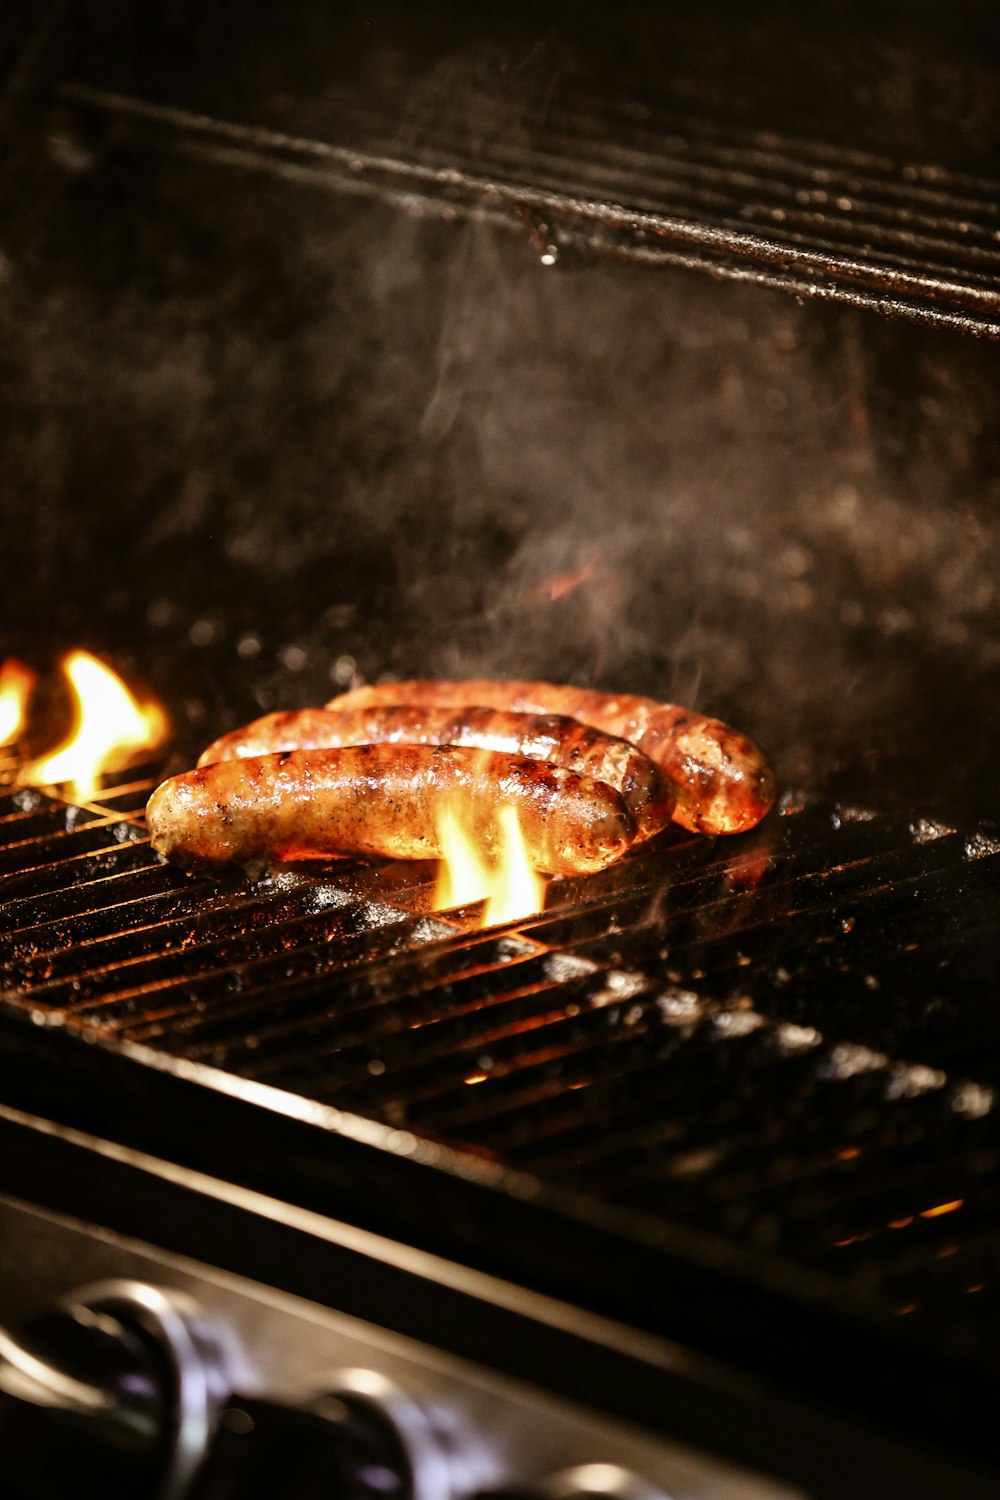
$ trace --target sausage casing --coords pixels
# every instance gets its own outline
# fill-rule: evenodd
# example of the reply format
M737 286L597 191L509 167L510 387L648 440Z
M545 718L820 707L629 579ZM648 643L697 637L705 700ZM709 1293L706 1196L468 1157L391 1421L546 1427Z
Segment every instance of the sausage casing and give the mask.
M634 744L661 767L674 786L677 799L674 819L691 830L713 834L737 834L755 826L774 802L774 779L761 751L747 736L718 720L644 696L609 694L573 686L520 680L415 680L362 687L332 699L327 707L339 710L365 710L388 704L465 706L480 705L520 712L566 715Z
M338 749L300 750L209 764L165 781L155 790L145 810L154 850L183 866L272 858L297 859L352 852L399 858L440 858L439 815L455 798L468 822L468 832L488 858L498 855L499 807L509 804L516 809L529 858L536 868L556 874L583 874L602 869L626 852L635 837L634 822L619 793L607 785L541 761L458 746L368 744Z
M336 748L367 743L392 744L455 745L543 760L613 786L622 796L635 822L638 838L647 838L662 830L672 818L675 798L673 788L660 768L634 745L566 716L554 714L524 714L475 705L458 709L448 706L391 705L349 710L313 709L269 714L214 741L200 756L198 766L235 758L254 757L286 750Z

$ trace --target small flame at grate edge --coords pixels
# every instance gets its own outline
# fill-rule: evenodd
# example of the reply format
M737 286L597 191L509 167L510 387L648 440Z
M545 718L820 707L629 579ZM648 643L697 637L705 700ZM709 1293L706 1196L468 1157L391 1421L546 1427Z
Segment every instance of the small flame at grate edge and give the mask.
M71 784L73 798L80 803L90 800L97 794L102 773L122 767L139 751L157 749L164 741L169 727L165 713L156 703L140 704L113 670L83 650L72 651L61 663L74 697L73 726L67 739L53 751L28 763L19 774L20 783L30 785Z
M31 669L11 657L0 665L0 745L12 744L16 739L26 720L27 705L36 679Z

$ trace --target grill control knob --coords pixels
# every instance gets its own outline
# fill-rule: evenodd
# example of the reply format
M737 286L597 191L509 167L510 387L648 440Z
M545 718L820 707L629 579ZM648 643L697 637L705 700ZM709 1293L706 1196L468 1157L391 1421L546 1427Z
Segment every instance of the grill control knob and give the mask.
M233 1396L222 1410L218 1431L206 1461L189 1492L192 1500L307 1500L412 1500L412 1481L406 1456L393 1430L376 1415L331 1397L299 1407L264 1399Z
M85 1288L31 1318L16 1334L0 1330L0 1495L16 1500L118 1500L172 1500L182 1494L204 1453L226 1383L224 1358L195 1306L182 1297L140 1283L108 1282Z
M372 1370L342 1371L330 1381L330 1392L295 1405L258 1397L230 1396L220 1414L218 1430L207 1459L191 1486L190 1500L310 1500L449 1500L454 1493L448 1458L424 1411Z

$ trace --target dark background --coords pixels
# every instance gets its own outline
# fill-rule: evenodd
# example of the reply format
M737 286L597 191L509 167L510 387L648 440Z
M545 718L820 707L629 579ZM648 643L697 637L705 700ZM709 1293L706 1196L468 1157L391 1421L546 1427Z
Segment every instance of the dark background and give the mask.
M774 130L980 175L997 166L996 27L985 6L712 6L687 19L669 7L516 7L490 23L466 6L155 6L53 7L39 32L13 11L8 25L0 251L0 521L3 543L0 649L46 666L73 644L99 651L164 698L188 746L269 708L317 702L360 677L454 674L539 675L654 693L733 719L767 747L783 784L953 816L997 814L995 693L1000 682L998 376L995 344L681 271L586 257L544 268L519 222L472 221L150 144L69 108L58 88L68 80L321 139L335 138L349 97L368 102L384 87L404 153L446 102L474 145L520 129L559 88L669 105L727 126ZM588 579L567 593L551 582L583 569Z

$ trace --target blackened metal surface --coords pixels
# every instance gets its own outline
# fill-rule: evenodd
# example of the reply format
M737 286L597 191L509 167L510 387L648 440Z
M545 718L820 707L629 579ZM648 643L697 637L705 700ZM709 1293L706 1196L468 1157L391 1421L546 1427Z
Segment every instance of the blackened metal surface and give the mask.
M280 28L252 8L234 37L229 18L208 22L199 8L176 4L139 19L131 6L103 7L71 35L59 97L104 117L112 133L134 128L157 146L349 191L381 193L448 212L481 214L523 230L546 265L582 250L687 267L975 333L1000 336L1000 262L995 110L969 108L977 90L995 93L998 53L995 22L982 5L961 29L928 16L889 6L877 18L861 7L819 7L805 16L784 7L713 7L695 19L634 5L616 10L613 22L586 7L544 18L531 6L479 27L449 4L431 8L416 28L404 8L390 5L331 15L312 5L286 8ZM224 53L231 64L222 78L213 60Z
M992 832L791 798L757 831L734 842L670 835L595 878L553 882L549 910L508 930L477 931L478 912L429 914L429 868L344 860L250 880L241 871L189 879L152 855L140 813L152 781L128 777L85 808L29 790L7 794L0 823L3 1006L76 1040L82 1057L137 1044L170 1058L384 1124L402 1141L433 1144L581 1203L593 1217L624 1215L651 1235L692 1235L696 1254L725 1255L795 1298L819 1290L845 1318L853 1308L939 1353L949 1351L992 1380L996 1362L997 1038L991 1004L1000 965L995 938L1000 887L1000 839ZM171 1121L143 1121L144 1144L170 1150ZM209 1164L227 1149L209 1139L200 1149Z

